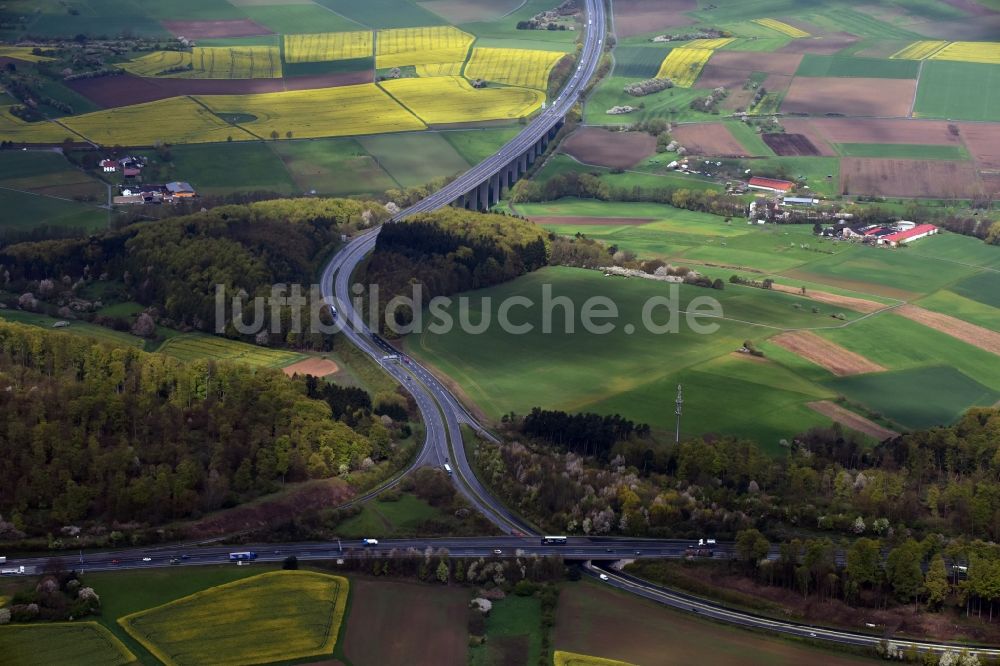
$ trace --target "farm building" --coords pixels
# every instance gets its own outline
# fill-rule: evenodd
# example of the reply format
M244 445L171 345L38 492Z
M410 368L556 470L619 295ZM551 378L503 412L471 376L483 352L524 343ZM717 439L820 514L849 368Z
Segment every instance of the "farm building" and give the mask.
M100 162L100 166L105 173L115 172L117 168L117 162L113 160L109 159L105 159Z
M929 224L921 224L907 230L899 231L882 236L878 239L878 243L888 245L892 247L938 233L938 229L935 225Z
M748 182L748 188L759 190L778 193L784 193L794 189L794 183L789 181L754 176Z
M189 183L185 182L176 181L165 184L166 191L171 195L178 198L187 198L194 197L196 193Z
M782 203L785 205L812 206L818 203L818 200L810 197L783 197Z

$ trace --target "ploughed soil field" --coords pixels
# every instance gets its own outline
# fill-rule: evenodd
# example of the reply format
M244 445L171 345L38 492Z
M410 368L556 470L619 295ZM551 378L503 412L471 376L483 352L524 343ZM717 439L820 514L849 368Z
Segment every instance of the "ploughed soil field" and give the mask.
M820 150L812 143L808 137L802 134L772 133L766 133L761 136L763 140L778 156L816 156L821 155Z
M860 119L830 118L790 119L782 120L786 131L815 136L832 143L918 144L927 145L956 145L962 143L962 136L970 136L973 129L985 127L996 134L996 130L987 125L971 124L969 135L957 125L939 120L864 118ZM997 136L996 143L1000 148L1000 136Z
M360 71L328 74L281 79L191 79L138 77L128 74L70 81L65 84L104 109L136 104L185 95L214 95L263 93L326 88L372 82L372 73L369 69Z
M995 170L1000 169L1000 123L960 123L959 128L960 133L979 168Z
M712 56L708 64L716 67L740 70L748 72L763 72L791 76L795 74L804 55L798 53L760 52L716 51Z
M994 354L1000 355L1000 333L991 330L941 313L930 311L916 305L906 304L896 309L895 312L914 321L944 333L962 341Z
M616 0L613 6L615 31L619 39L647 33L675 26L691 25L695 21L682 12L697 10L697 0Z
M671 136L687 149L689 153L707 156L742 157L748 156L747 151L732 135L723 123L705 123L702 124L679 125L672 130Z
M875 301L828 292L810 289L806 294L811 300L864 313L870 313L884 309L888 306ZM771 288L775 291L796 294L801 294L800 288L774 283Z
M274 34L271 30L249 19L241 19L237 20L212 20L190 21L161 21L162 25L176 37L184 37L190 40L213 38L228 38L256 36Z
M654 154L656 147L656 138L645 132L616 132L587 126L575 132L564 141L562 150L576 159L587 164L598 165L613 168L627 168Z
M853 430L863 433L879 441L897 438L901 433L884 427L841 406L831 401L826 400L807 403L810 408Z
M792 82L784 99L781 109L784 113L797 113L813 115L837 114L847 116L893 116L904 117L909 114L917 82L909 79L818 77L796 77Z
M776 335L770 341L826 369L836 376L845 376L875 372L886 371L884 367L875 363L864 357L808 331L793 331Z
M859 158L843 158L841 162L840 185L842 194L859 193L887 196L943 198L964 198L974 193L979 183L975 169L971 163L954 161Z

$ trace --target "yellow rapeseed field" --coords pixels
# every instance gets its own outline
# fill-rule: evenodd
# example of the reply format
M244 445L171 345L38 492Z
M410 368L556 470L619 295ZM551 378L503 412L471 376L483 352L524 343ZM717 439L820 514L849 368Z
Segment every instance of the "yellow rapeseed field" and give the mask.
M568 652L562 651L554 651L554 666L635 666L626 662L599 657Z
M688 48L681 47L671 50L662 63L657 76L659 78L669 78L677 87L691 87L697 79L702 69L714 52L712 49Z
M0 626L0 663L27 666L45 666L61 663L99 664L103 666L123 666L137 663L137 657L105 627L94 621L76 621L72 622L41 622L29 624L11 624Z
M161 76L174 78L224 79L280 78L282 74L280 52L276 46L241 46L237 47L194 47L191 52L179 51L156 51L120 65L125 70L137 75L146 77ZM177 71L169 71L184 68Z
M1000 42L978 42L958 41L949 44L931 55L928 59L994 64L1000 64Z
M203 96L196 98L216 113L249 114L257 119L239 123L241 127L261 138L270 139L275 131L280 138L285 138L287 132L292 132L292 138L308 138L373 134L426 129L422 122L373 83L331 88L255 94ZM432 79L410 79L421 84Z
M510 87L476 89L466 80L460 77L437 77L425 79L408 78L385 81L380 84L394 97L427 124L444 124L503 119L517 119L527 116L540 107L545 98L544 93L532 89Z
M41 62L54 60L54 58L32 54L34 47L26 46L22 46L0 45L0 57L7 57L30 62Z
M549 75L553 67L565 54L551 51L504 48L475 48L465 71L466 77L470 79L482 79L510 85L546 90L548 86Z
M912 43L900 50L890 56L891 60L892 59L923 60L931 56L949 44L949 42L942 40L924 40Z
M753 19L753 22L781 33L793 38L802 38L809 37L812 35L805 31L783 22L770 18L761 18L759 19Z
M464 62L452 62L450 63L437 63L419 64L414 66L417 76L422 77L453 76L460 76Z
M684 48L692 48L715 49L721 48L735 41L735 38L716 38L712 39L696 39L691 41L684 45Z
M349 581L342 577L304 571L275 571L217 586L154 608L122 617L117 621L127 632L167 666L200 665L210 663L222 666L264 663L305 658L332 652L344 617L349 589Z
M71 138L76 141L82 140L71 131L53 121L40 121L28 123L13 115L9 112L10 106L2 106L0 110L0 141L11 141L17 143L60 143L67 138Z
M373 54L373 33L369 31L356 31L352 32L334 32L310 34L284 35L284 58L286 63L324 62L368 57Z
M464 61L475 37L452 26L429 27L393 29L379 31L376 35L376 67L380 69L410 65L438 63L448 63Z
M250 140L254 137L237 127L231 126L198 103L187 97L175 97L168 99L104 110L69 118L64 118L60 122L93 142L102 145L147 146L159 143L190 143L225 142L229 136L235 141Z

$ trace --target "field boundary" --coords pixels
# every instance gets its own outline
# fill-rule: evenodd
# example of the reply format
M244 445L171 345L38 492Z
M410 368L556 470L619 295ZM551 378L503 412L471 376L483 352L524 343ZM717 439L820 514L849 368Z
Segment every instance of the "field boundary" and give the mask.
M771 338L771 342L827 370L836 376L840 377L886 371L886 368L850 350L806 330L797 330L780 334Z
M932 311L913 304L905 304L895 309L898 314L917 323L988 352L1000 355L1000 334L984 327L945 314Z
M899 437L900 433L880 425L829 400L807 402L808 407L814 411L830 418L836 422L851 429L873 437L880 441Z

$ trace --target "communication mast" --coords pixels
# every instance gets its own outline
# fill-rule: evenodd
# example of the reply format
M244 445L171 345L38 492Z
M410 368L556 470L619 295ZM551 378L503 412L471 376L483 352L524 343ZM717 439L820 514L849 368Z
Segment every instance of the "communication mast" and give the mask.
M675 402L676 407L675 411L676 419L675 443L679 443L683 400L682 393L682 386L678 383L677 390L677 396Z

